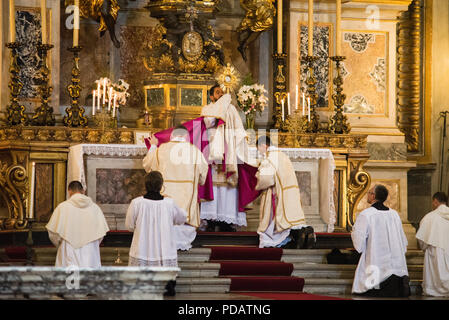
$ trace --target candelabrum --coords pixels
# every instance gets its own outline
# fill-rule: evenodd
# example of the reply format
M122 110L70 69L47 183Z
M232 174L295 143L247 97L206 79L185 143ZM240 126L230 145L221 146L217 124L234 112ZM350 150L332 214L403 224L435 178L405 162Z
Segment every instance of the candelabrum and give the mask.
M105 103L102 103L99 109L96 107L97 108L94 115L92 115L93 123L94 121L94 126L98 128L102 128L103 131L108 128L117 128L117 116L118 108L115 109L115 111Z
M306 56L304 60L308 63L308 74L306 79L307 89L307 95L310 99L310 121L307 127L307 133L318 133L320 130L320 119L316 109L317 107L318 96L316 92L316 85L317 81L314 74L314 64L318 59L318 57L312 56Z
M285 92L277 92L273 95L275 96L276 104L280 106L279 110L275 113L273 117L275 121L275 128L283 132L284 132L288 131L289 125L289 119L288 114L286 117L285 114L285 105L286 104L282 105L282 101L286 102L285 101L287 97L287 93Z
M17 59L18 57L18 49L20 46L20 44L16 42L6 43L6 47L11 50L10 77L9 87L10 89L10 104L6 108L7 117L7 121L8 125L28 125L28 119L25 113L25 107L18 102L20 93L22 89L23 85L21 81L19 76L20 70Z
M35 111L32 117L31 121L33 125L38 126L54 126L56 122L53 113L53 108L49 104L49 100L51 96L53 88L49 84L49 78L50 72L47 61L48 51L52 49L54 46L50 44L38 44L38 50L42 58L41 75L41 80L42 82L40 86L41 101L41 105Z
M334 102L335 108L335 113L330 120L329 129L331 133L341 134L345 134L350 133L351 129L347 117L343 113L343 108L346 96L343 92L343 87L342 89L343 82L343 78L341 74L341 64L346 58L343 56L334 56L329 58L336 63L337 75L333 82L336 88L335 93L331 96Z
M85 109L80 106L80 94L82 89L80 76L79 58L79 54L82 49L83 48L79 46L68 48L68 51L72 52L74 56L73 61L74 62L71 74L72 75L71 84L67 88L70 98L71 102L71 106L66 109L66 116L64 116L63 121L64 125L68 127L86 127L88 124L88 119L84 115Z
M308 116L306 115L301 114L301 112L297 109L292 113L294 114L289 115L289 126L288 131L295 137L294 144L295 142L295 147L299 147L299 143L298 142L297 137L301 134L308 132L310 123L308 120Z

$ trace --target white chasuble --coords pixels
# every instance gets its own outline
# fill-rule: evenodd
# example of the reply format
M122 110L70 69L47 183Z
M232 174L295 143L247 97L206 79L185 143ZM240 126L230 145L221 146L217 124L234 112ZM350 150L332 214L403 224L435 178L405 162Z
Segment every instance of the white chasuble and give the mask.
M155 150L151 148L143 161L143 167L147 172L154 171L160 171L164 180L164 185L161 193L164 195L174 199L177 205L182 208L187 212L187 223L196 228L200 226L200 217L198 199L198 185L203 185L207 177L208 169L208 165L203 155L199 149L188 142L182 141L171 141L161 145Z
M75 193L70 199L59 204L53 213L49 222L46 226L50 239L58 249L55 266L60 267L76 266L81 267L101 267L101 263L99 246L104 236L109 230L106 220L100 208L88 197L79 193Z
M174 200L170 198L165 198L162 200L150 200L143 197L133 199L128 209L125 222L126 228L134 233L129 254L129 266L152 266L177 267L177 240L175 236L175 225L181 225L185 223L187 215L185 211L176 205Z
M264 190L261 198L258 233L266 233L270 230L279 233L300 226L305 226L305 218L301 203L299 188L294 168L288 156L283 153L276 148L270 147L266 158L262 160L256 175L258 181L256 187L257 190ZM284 240L288 233L284 233L281 238ZM273 199L275 207L273 209Z
M449 209L446 205L442 204L435 210L429 213L421 220L419 229L416 235L421 248L425 251L423 277L423 294L431 296L449 296Z
M394 209L384 210L379 210L373 207L369 207L361 212L356 219L351 235L354 247L361 254L354 278L352 290L353 293L363 293L371 289L379 289L379 284L394 274L399 277L408 276L408 272L406 260L407 241L399 215Z

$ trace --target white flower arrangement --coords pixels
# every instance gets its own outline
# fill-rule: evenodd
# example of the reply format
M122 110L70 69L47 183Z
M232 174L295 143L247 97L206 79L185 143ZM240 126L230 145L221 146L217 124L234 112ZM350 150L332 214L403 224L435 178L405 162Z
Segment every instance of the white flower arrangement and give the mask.
M247 115L251 113L259 112L260 114L264 110L267 105L268 99L265 94L267 91L264 87L264 85L256 84L251 85L243 85L239 90L237 95L238 99L238 104L241 110Z

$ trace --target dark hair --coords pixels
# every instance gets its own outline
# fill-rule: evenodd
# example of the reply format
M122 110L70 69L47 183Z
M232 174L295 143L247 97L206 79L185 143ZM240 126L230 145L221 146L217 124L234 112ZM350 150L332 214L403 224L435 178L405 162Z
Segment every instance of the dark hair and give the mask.
M386 201L388 196L388 189L383 185L376 185L374 190L375 196L375 198L377 201L382 203Z
M266 144L267 146L271 146L271 139L267 136L262 136L260 137L259 137L256 143L256 146L258 146L262 144Z
M209 91L209 96L213 96L214 94L215 89L220 87L220 85L218 84L216 84L212 86Z
M448 200L448 196L443 192L437 192L433 195L432 199L436 199L439 203L446 203L447 205Z
M77 181L71 181L68 186L68 190L76 192L83 192L84 190L83 186L82 186L81 182Z
M188 131L185 126L181 124L177 126L173 129L172 134L176 136L185 135L189 132Z
M163 183L163 178L162 174L158 171L150 171L145 177L145 185L147 192L158 192L162 189Z

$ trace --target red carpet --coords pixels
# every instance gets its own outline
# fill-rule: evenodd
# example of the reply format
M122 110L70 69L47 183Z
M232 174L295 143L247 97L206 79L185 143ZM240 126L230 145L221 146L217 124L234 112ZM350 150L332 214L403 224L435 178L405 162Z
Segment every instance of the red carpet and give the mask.
M273 276L269 277L229 277L231 281L230 291L296 291L302 291L304 284L304 279L298 277L278 276Z
M231 261L227 262L220 262L221 266L220 270L219 275L223 276L228 275L257 275L261 276L266 275L290 276L293 270L293 264L289 263L279 262L242 262Z
M352 300L350 299L345 299L333 297L317 295L304 293L300 292L301 293L284 293L278 292L280 293L262 292L239 292L238 294L266 299L277 300Z
M278 248L262 248L240 247L211 247L212 251L209 260L275 260L279 261L282 256L282 249Z

